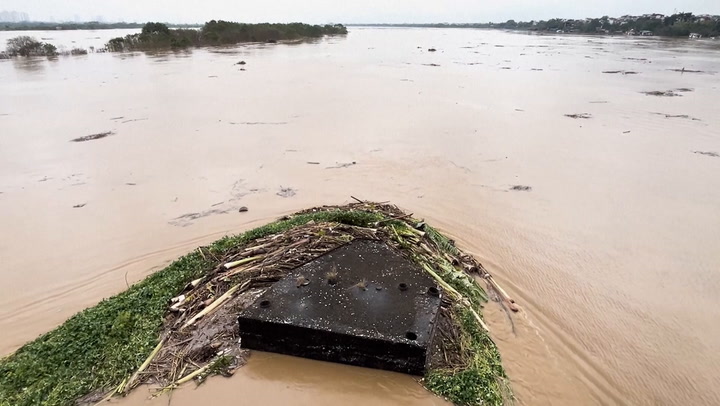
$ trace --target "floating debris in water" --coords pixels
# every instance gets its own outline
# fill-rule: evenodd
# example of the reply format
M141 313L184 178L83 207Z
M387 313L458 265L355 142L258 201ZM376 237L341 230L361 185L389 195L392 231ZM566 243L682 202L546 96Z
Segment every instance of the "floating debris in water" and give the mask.
M615 70L611 71L604 71L601 73L608 74L616 74L620 73L624 75L632 75L639 74L639 72L631 71L618 70Z
M98 133L76 138L71 140L71 142L82 142L104 138L115 134L113 131L108 131L106 132Z
M296 191L294 189L290 188L285 188L281 186L280 191L275 194L277 195L286 198L296 195Z
M682 97L682 95L674 92L675 91L669 90L667 91L645 91L640 93L642 93L649 96L668 97Z
M81 204L77 204L72 207L74 208L81 208L85 206L86 206L87 203L83 203Z
M532 187L531 186L519 185L513 185L510 189L510 190L515 191L531 191L532 189Z
M577 114L565 114L565 116L570 118L577 119L589 119L593 116L591 114L587 113L579 113Z
M335 166L328 167L325 169L333 169L346 168L357 164L356 161L351 161L353 162L345 163L339 163Z
M683 69L679 69L675 68L677 69L668 69L669 71L673 71L683 73L707 73L706 71L694 70L682 68Z
M247 212L250 210L245 206L241 206L243 207L240 207L238 211L241 213L243 212Z
M234 125L285 125L289 123L284 121L283 121L281 122L229 122L229 124Z
M707 156L714 157L720 157L720 154L716 153L718 152L706 151L693 151L693 153Z
M688 119L694 121L701 121L700 119L684 114L677 114L677 115L661 113L651 113L653 114L663 116L666 118L675 118Z
M230 210L215 209L211 209L200 212L187 213L177 217L168 222L169 224L180 227L187 227L193 224L195 220L213 215L227 214ZM177 201L177 199L173 201Z

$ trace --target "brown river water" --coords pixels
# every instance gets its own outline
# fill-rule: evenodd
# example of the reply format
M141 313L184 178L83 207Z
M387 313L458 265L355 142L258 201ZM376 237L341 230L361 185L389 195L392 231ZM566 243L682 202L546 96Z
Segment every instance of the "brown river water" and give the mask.
M162 54L92 54L75 58L0 60L0 259L0 353L7 354L82 309L116 293L201 244L266 223L282 215L308 206L349 202L351 197L393 202L453 236L461 247L476 255L523 309L511 319L493 302L484 311L521 405L720 405L720 186L720 141L720 41L702 41L550 35L542 36L484 30L352 28L347 38L331 38L312 43L244 46ZM184 387L172 394L172 404L384 404L444 404L408 376L257 352L232 379L215 378L198 388ZM110 37L128 32L77 32L30 33L64 46L100 46ZM142 388L120 403L128 405L168 404L166 396L147 402L148 390ZM105 131L114 135L78 144L68 140ZM648 96L640 92L676 90L677 97ZM591 114L589 119L572 119L564 114ZM282 188L292 188L294 196L279 196ZM0 42L19 34L2 32ZM531 186L531 190L511 190L514 185Z

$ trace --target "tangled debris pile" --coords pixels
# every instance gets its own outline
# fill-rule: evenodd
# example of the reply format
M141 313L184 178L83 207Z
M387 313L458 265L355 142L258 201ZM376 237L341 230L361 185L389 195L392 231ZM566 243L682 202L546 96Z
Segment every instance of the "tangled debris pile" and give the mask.
M470 275L478 275L486 280L496 297L503 298L512 311L518 310L514 303L474 258L461 252L452 242L423 222L418 222L393 205L359 202L345 206L329 206L302 211L298 215L322 212L363 211L382 217L370 227L361 227L331 222L310 222L283 232L236 246L222 257L212 257L218 264L210 273L188 284L184 292L173 299L163 326L164 333L158 345L138 371L118 388L117 392L124 393L142 383L156 384L168 390L193 379L201 381L211 374L230 375L245 363L248 353L238 345L236 314L253 302L266 288L286 275L289 271L355 239L367 239L384 241L421 265L445 290L447 299L442 308L439 332L433 345L435 349L427 381L428 387L463 404L474 404L480 393L453 393L454 388L448 386L448 371L462 371L485 361L476 359L490 346L494 355L497 351L487 335L488 329L479 313L483 303L488 300L486 293ZM510 394L501 366L497 365L497 388L493 388L496 404L502 404ZM464 335L470 336L469 342L484 348L463 347L468 340ZM204 256L213 256L212 252L202 247L198 251ZM474 382L484 386L492 383ZM478 386L477 391L487 390Z
M481 309L489 296L500 303L508 314L519 309L476 259L459 250L453 242L425 223L413 218L393 205L359 201L348 205L313 208L284 217L275 222L236 236L226 237L181 258L120 294L74 316L58 328L25 345L14 354L0 361L0 404L33 405L95 404L100 400L125 394L142 383L157 386L159 395L191 380L198 383L215 374L228 376L245 363L248 353L238 342L237 313L256 299L267 288L295 268L355 239L382 241L416 263L437 281L444 293L427 373L421 382L431 391L459 405L501 405L512 402L512 393L496 347L481 316ZM488 293L477 281L485 281Z
M248 351L238 348L237 313L250 304L269 286L280 279L293 269L356 238L377 239L371 229L329 222L310 222L301 226L235 247L222 257L217 257L205 247L197 248L201 255L216 262L215 268L204 276L189 283L183 293L173 298L163 325L164 332L156 351L152 353L142 368L119 388L119 392L126 392L141 383L151 383L170 389L193 378L200 380L213 373L230 375L239 367L244 365Z

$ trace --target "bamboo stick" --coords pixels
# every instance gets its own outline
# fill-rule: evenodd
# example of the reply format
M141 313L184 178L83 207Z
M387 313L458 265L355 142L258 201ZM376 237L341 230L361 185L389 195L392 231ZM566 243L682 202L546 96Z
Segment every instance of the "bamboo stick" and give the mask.
M143 363L127 382L123 382L116 392L121 393L125 393L132 388L133 383L142 372L149 366L153 359L159 352L165 342L166 337L162 338L154 349Z
M488 274L486 278L489 282L497 291L501 295L502 299L508 303L508 307L514 312L518 312L519 310L518 306L516 305L514 300L499 286L492 276Z
M212 361L206 365L194 371L172 383L166 386L159 391L153 395L153 398L157 397L191 380L197 376L205 372L209 369L212 364Z
M471 311L473 315L481 326L488 332L490 331L488 327L476 311L470 307L470 311ZM470 304L468 303L467 303L468 305Z
M486 277L493 285L504 297L505 298L512 303L516 302L512 299L510 297L505 291L505 290L500 287L491 275L489 275Z
M223 266L228 270L234 268L238 266L252 262L262 258L264 257L262 255L258 255L240 260L227 263Z
M426 233L422 231L416 229L412 227L408 227L409 230L414 233L421 237L424 237Z
M435 254L425 243L421 243L420 246L422 248L429 254L432 256L435 256Z
M455 289L446 282L434 271L425 263L421 264L427 272L436 279L437 282L447 291L453 295L457 299L462 298L462 295Z
M252 270L257 269L259 265L253 265L251 266L245 267L237 269L235 269L232 271L227 273L222 276L223 280L227 280L231 277L240 273L245 272Z
M193 324L198 320L211 312L219 306L225 301L233 295L238 289L246 287L250 282L249 280L242 283L244 284L237 285L231 288L216 300L208 306L201 311L196 315L185 323L179 330L182 330L189 326Z
M196 370L182 378L176 381L174 385L178 386L183 384L191 380L204 372L209 369L212 364L212 362Z
M422 264L425 270L433 276L443 288L455 295L457 299L461 299L463 304L468 307L471 312L483 329L489 332L489 329L477 312L473 309L471 303L461 295L458 291L448 284L435 272L425 263Z

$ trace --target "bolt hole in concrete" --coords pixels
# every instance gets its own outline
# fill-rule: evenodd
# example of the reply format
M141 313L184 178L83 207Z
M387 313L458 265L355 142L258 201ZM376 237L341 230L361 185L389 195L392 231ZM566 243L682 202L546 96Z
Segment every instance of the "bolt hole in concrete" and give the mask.
M270 301L268 300L262 300L260 303L260 307L263 308L268 308L270 305Z
M432 296L439 296L439 290L435 287L430 287L427 293Z
M409 288L408 287L406 283L400 283L398 286L399 290L404 291L405 291Z
M415 341L417 338L417 334L413 332L407 332L405 335L405 336L408 340Z

